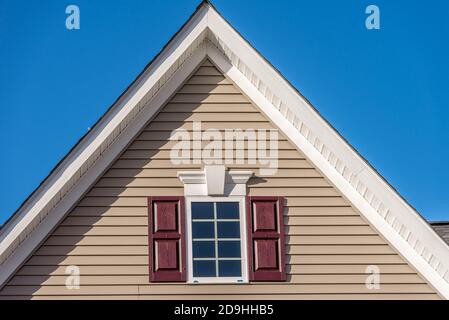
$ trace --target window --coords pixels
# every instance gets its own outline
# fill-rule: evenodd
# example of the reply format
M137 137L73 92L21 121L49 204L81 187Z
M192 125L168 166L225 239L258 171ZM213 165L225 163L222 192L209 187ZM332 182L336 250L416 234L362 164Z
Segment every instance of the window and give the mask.
M188 218L189 240L189 280L194 283L215 282L246 282L247 273L246 254L246 238L244 206L243 199L223 198L218 199L212 198L206 198L198 199L192 198L187 204L189 212Z

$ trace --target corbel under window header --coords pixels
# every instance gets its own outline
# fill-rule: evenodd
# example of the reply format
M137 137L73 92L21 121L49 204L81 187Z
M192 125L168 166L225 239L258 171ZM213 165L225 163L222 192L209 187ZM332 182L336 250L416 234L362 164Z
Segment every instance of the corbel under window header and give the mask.
M210 165L212 166L205 166L203 171L178 171L178 177L184 185L184 192L185 196L245 196L247 193L246 185L248 181L253 175L253 171L230 171L226 170L225 166L218 165L216 166Z

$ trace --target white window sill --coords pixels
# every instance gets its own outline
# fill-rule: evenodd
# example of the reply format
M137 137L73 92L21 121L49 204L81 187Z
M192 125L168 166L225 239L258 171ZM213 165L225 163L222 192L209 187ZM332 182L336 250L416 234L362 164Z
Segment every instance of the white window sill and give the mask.
M194 279L189 281L188 284L193 285L198 285L217 284L247 284L250 282L249 281L239 278L222 279L218 278L202 278L200 279Z

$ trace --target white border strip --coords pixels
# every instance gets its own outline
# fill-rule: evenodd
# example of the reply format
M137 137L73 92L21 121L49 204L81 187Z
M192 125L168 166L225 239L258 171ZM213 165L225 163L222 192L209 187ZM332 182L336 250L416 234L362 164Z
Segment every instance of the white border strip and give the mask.
M204 6L174 39L172 45L168 48L153 62L152 67L121 99L119 103L110 111L106 115L88 136L86 140L81 143L47 180L45 185L34 195L11 222L7 223L0 235L0 264L8 257L10 251L19 245L27 236L22 234L31 226L37 225L44 219L43 212L47 212L54 208L60 200L76 182L95 162L108 146L103 144L114 141L117 134L117 128L123 128L129 115L137 114L135 108L153 88L179 60L193 43L203 34L207 27L207 10ZM62 194L60 190L67 191Z
M354 207L358 209L365 218L390 242L392 246L396 248L408 262L416 268L435 288L444 298L449 299L449 284L443 280L440 276L400 235L400 234L389 225L344 178L310 143L306 138L302 136L298 130L264 97L238 69L230 64L222 55L218 50L208 49L208 54L222 71L226 70L225 74L275 123L287 136L328 179L334 184L337 189L341 191Z
M206 57L206 47L203 43L189 59L166 84L154 98L141 112L119 137L117 137L113 145L105 151L101 158L97 161L72 189L68 195L59 202L59 203L52 211L21 244L14 252L4 263L0 265L0 289L10 277L58 224L77 202L85 193L107 169L110 165L157 112L162 105L173 95L179 87ZM9 237L16 236L13 232ZM7 245L2 242L2 247Z
M216 11L212 10L208 18L210 30L208 36L215 47L225 55L232 65L238 69L251 83L281 114L334 168L371 207L435 270L444 281L449 282L449 247L435 232L421 216L412 208L362 159L289 83L252 48Z

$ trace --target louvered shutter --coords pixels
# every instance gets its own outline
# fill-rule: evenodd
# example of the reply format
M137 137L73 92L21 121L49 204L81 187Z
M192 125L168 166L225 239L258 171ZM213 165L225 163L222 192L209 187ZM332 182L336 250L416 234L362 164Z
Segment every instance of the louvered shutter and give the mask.
M248 249L249 279L253 281L286 281L285 260L285 250L284 227L283 215L284 207L283 205L284 197L247 197L247 213L248 235Z
M186 282L186 277L185 226L184 197L148 197L149 219L149 273L151 282Z

